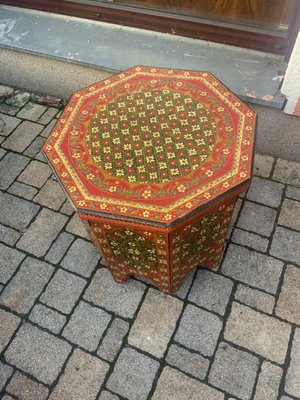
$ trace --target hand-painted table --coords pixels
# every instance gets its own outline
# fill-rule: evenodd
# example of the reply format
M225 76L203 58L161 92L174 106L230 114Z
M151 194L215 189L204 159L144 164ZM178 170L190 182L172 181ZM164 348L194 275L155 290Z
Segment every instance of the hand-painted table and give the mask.
M125 282L130 275L139 275L151 280L162 292L171 293L178 289L189 271L196 266L217 267L221 260L225 244L226 235L238 194L247 189L251 179L256 114L209 73L181 70L173 70L138 66L79 91L74 94L44 146L44 152L77 212L85 223L93 240L102 254L116 282Z

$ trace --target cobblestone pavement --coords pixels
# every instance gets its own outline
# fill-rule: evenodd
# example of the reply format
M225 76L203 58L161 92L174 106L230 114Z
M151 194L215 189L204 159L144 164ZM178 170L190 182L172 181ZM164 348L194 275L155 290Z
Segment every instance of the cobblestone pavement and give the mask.
M0 86L0 190L0 353L0 387L2 399L41 400L118 400L230 400L300 400L300 164L257 154L255 161L255 176L249 192L237 202L235 221L220 271L200 269L191 273L180 290L173 296L164 295L142 280L132 279L125 286L114 283L80 221L74 213L41 153L41 147L59 115L62 106L59 99L43 98L20 92L16 94L9 88Z

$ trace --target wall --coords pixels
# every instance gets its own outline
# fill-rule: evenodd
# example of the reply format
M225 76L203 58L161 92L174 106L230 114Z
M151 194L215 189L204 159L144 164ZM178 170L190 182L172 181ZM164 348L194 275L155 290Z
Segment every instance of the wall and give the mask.
M282 87L281 91L287 98L287 102L284 111L289 114L300 116L300 30L295 44L288 66L285 77Z

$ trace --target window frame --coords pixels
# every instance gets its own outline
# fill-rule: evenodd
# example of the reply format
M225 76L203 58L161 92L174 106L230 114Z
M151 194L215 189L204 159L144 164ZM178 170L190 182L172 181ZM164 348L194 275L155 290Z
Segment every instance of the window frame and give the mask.
M3 0L2 4L72 16L93 20L172 34L226 44L281 55L288 59L295 43L300 26L300 0L298 0L295 7L293 19L290 24L287 34L275 31L269 31L245 26L224 24L215 21L200 19L195 17L183 16L175 14L168 14L161 11L138 9L134 7L111 4L100 4L87 0Z

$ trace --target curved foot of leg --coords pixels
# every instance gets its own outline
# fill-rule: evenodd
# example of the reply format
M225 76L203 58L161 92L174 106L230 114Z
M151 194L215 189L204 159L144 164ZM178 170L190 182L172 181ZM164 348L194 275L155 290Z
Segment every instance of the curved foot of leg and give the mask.
M118 270L110 270L110 271L112 275L114 280L118 283L123 283L127 282L130 277L130 275L122 271Z

